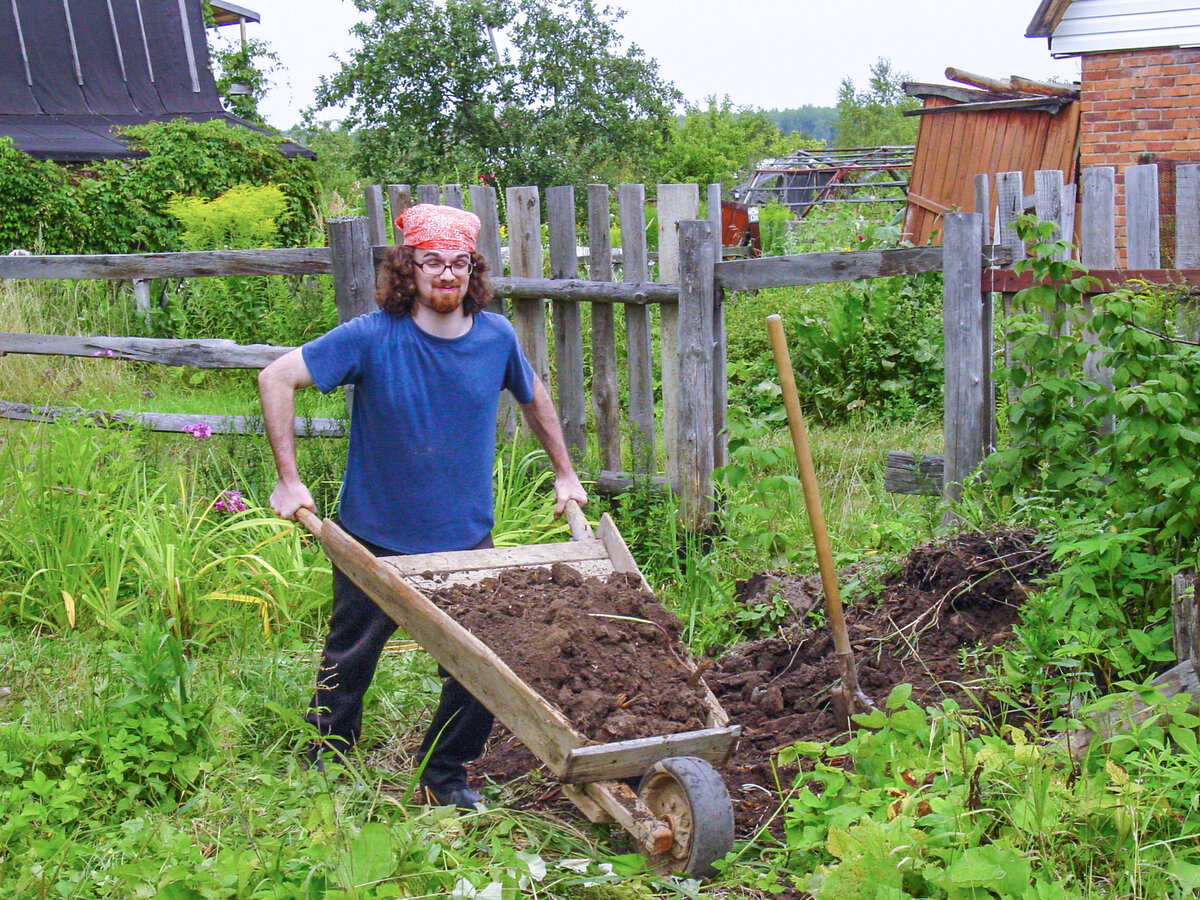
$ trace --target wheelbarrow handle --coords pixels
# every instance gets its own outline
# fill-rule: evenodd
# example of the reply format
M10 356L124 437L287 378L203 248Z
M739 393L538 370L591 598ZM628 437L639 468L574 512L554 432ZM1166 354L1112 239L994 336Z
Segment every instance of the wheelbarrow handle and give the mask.
M580 541L592 539L595 534L576 500L567 500L565 507L565 513L573 540Z
M302 524L315 538L320 538L323 525L323 520L312 511L305 507L300 507L296 513L296 520Z

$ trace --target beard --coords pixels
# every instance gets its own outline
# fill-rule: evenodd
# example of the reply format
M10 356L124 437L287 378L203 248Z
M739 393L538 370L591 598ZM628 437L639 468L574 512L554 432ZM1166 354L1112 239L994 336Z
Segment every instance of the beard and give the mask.
M443 315L451 313L460 308L462 304L462 299L456 295L436 295L431 297L426 301L426 305L433 311Z

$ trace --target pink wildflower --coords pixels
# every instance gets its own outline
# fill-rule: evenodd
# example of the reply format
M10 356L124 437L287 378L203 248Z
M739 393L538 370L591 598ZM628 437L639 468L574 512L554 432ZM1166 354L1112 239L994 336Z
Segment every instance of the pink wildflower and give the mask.
M116 356L116 351L110 348L106 348L104 349L95 351L92 355L95 357L107 357L111 358Z
M217 511L230 513L244 511L247 507L243 499L241 492L232 490L225 490L216 501L213 508Z
M212 428L207 423L199 422L188 426L183 427L182 431L190 434L198 440L206 439L212 436Z

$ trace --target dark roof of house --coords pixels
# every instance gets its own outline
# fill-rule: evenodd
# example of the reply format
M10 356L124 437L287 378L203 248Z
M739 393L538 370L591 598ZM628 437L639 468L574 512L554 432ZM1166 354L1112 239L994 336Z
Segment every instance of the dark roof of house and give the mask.
M210 67L201 6L197 0L15 0L0 3L0 135L10 136L19 148L35 157L67 163L138 156L111 132L113 127L184 118L200 121L220 119L245 127L256 127L223 110ZM297 144L281 140L280 152L288 156L314 154Z

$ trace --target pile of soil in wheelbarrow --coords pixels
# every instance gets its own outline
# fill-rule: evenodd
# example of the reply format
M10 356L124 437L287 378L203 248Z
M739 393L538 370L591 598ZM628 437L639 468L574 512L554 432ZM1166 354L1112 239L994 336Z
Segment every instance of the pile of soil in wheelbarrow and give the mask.
M883 577L881 587L847 605L846 618L860 684L865 693L881 706L891 689L902 682L913 685L911 700L925 707L953 697L965 708L996 706L981 682L981 658L1008 640L1029 586L1052 568L1049 553L1030 530L963 534L912 549L897 571ZM749 837L770 820L779 805L776 783L788 790L797 770L775 770L775 751L798 740L834 740L845 731L845 721L834 708L831 695L841 676L827 626L802 617L774 636L729 648L704 675L733 723L744 727L735 756L722 769L733 803L738 837ZM821 609L820 581L812 576L764 576L752 580L739 596L745 604L772 603L782 595L795 606L810 595L813 608ZM532 756L507 733L499 729L477 771L503 784L538 768ZM562 806L553 788L543 785L530 795L517 790L510 801L515 805L541 808Z
M567 564L558 563L549 569L527 568L505 570L476 584L445 587L429 595L432 601L483 642L543 698L558 708L579 732L592 740L606 742L673 734L707 727L703 687L688 682L692 671L687 649L679 639L682 624L633 576L617 573L605 579L585 578Z

